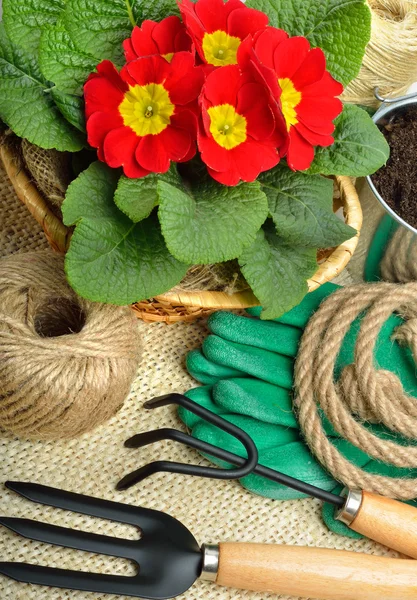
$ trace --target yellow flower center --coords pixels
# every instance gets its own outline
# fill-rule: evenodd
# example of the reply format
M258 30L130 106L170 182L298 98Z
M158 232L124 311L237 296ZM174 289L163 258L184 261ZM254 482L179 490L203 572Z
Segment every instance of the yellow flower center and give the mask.
M163 54L162 57L165 58L168 62L172 62L171 61L174 55L174 52L169 52L171 53Z
M296 125L298 122L296 108L300 102L302 97L301 92L297 91L292 81L289 78L277 79L282 91L281 99L282 110L286 123L288 132L291 126Z
M223 66L233 64L237 64L237 51L241 42L240 38L228 35L225 31L219 30L212 33L205 33L202 43L202 47L207 63L216 66Z
M214 139L220 146L229 150L234 148L246 140L247 136L246 132L247 128L247 122L245 117L237 113L232 105L228 104L223 104L209 108L208 113L210 117L210 131Z
M170 123L170 118L173 114L175 110L175 106L171 102L168 92L162 84L151 83L143 86L137 85L133 86L129 86L129 91L125 93L124 99L119 106L119 112L123 119L124 125L128 126L139 136L156 135L162 132Z

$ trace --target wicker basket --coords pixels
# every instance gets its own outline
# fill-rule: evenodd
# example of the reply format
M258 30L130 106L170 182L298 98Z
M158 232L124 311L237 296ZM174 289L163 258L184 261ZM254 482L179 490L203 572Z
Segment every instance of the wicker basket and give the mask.
M219 309L242 309L259 304L251 289L232 294L210 291L172 291L147 301L138 302L132 306L138 317L149 322L159 322L174 323L180 321L190 321ZM64 253L68 247L72 229L65 226L53 211L24 168L18 150L12 145L4 143L0 145L0 157L18 197L25 205L44 230L49 243L54 250ZM319 267L317 272L308 282L310 292L329 280L331 280L345 268L357 246L359 234L362 224L362 212L357 192L349 177L336 177L336 183L340 193L335 196L334 211L342 207L346 222L358 231L358 235L335 248L319 252Z

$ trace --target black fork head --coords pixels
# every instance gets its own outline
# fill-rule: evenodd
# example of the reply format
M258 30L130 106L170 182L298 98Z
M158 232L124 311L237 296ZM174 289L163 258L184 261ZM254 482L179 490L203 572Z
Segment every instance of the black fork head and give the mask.
M141 538L136 541L77 531L21 518L0 517L0 524L26 538L52 544L131 560L137 565L139 572L133 577L80 572L32 565L24 563L0 562L0 573L18 581L48 586L153 599L171 598L185 592L201 574L202 564L202 552L196 540L184 525L169 515L158 511L99 499L32 483L6 482L7 488L34 502L135 526L141 531Z

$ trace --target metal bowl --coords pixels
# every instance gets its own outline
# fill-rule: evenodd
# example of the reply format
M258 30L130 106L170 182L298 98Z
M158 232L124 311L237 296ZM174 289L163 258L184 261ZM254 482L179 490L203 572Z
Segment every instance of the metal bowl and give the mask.
M417 93L413 93L396 99L387 99L380 97L376 89L375 94L378 100L382 101L382 104L373 116L373 120L378 126L383 121L389 120L395 116L404 112L411 106L415 106L417 109ZM366 177L369 185L373 193L380 203L389 214L394 219L403 226L417 235L417 230L410 225L399 216L395 212L386 202L376 188L372 180L372 175Z

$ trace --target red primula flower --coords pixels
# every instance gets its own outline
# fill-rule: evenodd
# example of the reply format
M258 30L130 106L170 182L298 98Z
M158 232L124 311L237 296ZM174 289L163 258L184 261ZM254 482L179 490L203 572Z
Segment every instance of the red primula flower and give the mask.
M269 103L269 93L266 87L255 81L248 72L244 72L235 64L214 71L208 76L200 97L202 109L203 125L198 134L198 144L202 159L207 164L209 174L219 182L228 185L235 185L241 180L254 181L260 172L270 169L278 163L280 158L276 148L286 142L277 132L275 119Z
M133 30L131 37L122 42L125 52L126 61L129 62L138 58L151 55L158 54L162 55L166 60L171 61L175 52L192 50L192 41L188 34L184 25L177 16L170 16L159 22L148 20L143 21L141 27L136 26Z
M239 53L239 63L247 69L249 62L270 89L271 95L283 113L289 137L287 160L289 167L293 170L303 170L309 168L314 158L314 146L330 146L334 141L332 134L335 128L333 121L343 110L342 102L336 97L342 93L344 87L333 78L326 69L326 60L323 51L319 48L311 49L308 40L302 36L289 38L287 33L275 28L269 27L255 35L253 40L244 41Z
M178 0L180 11L188 31L192 37L198 52L203 62L216 67L228 65L237 64L237 51L242 40L268 25L268 17L263 12L247 7L239 0L198 0L195 4L190 0Z
M158 55L138 59L127 64L119 74L111 61L104 61L97 66L97 73L91 74L84 87L88 140L91 146L98 148L98 158L112 167L122 167L126 176L133 178L143 177L151 172L167 172L171 161L181 162L191 159L196 153L197 118L188 105L198 97L203 83L203 74L201 68L195 67L193 54L186 52L177 52L170 63Z

